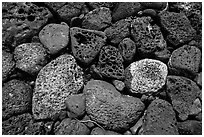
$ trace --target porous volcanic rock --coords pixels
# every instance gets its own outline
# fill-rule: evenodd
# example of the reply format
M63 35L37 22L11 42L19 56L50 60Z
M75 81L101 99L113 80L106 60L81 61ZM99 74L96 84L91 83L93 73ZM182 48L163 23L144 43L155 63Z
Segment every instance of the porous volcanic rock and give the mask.
M178 130L176 124L176 118L175 113L171 105L171 104L164 100L160 99L156 99L148 106L146 114L144 117L143 129L142 134L145 135L178 135Z
M91 63L91 62L96 56L100 51L101 47L105 45L106 41L106 37L104 33L105 32L93 30L83 29L76 27L74 27L70 29L71 41L71 45L73 54L75 58L85 65L87 65Z
M104 81L96 80L90 80L84 88L84 92L86 97L86 111L92 120L103 126L106 130L120 131L120 132L128 129L129 128L137 121L144 110L144 104L138 98L120 94L115 88L114 86Z
M56 115L62 110L66 108L65 104L66 98L67 100L68 95L78 93L79 91L83 86L83 76L82 78L83 73L82 69L78 66L73 56L68 54L64 54L53 60L44 67L39 73L36 79L35 86L35 91L33 95L32 106L32 111L35 119L45 119L52 118Z
M200 89L199 88L196 84L196 83L189 79L185 77L183 77L170 75L168 76L167 77L167 92L168 96L172 102L173 107L174 109L178 114L179 119L184 121L185 120L187 119L190 113L193 103L198 96L199 98L199 93Z
M46 50L41 43L25 43L16 47L14 51L14 58L16 61L16 68L17 68L32 75L36 75L47 63L48 55Z
M14 79L10 81L6 83L5 83L2 89L2 117L3 119L7 119L12 116L17 114L21 114L30 111L32 106L32 89L30 85L24 82L19 80Z
M178 130L181 135L202 135L202 122L200 121L192 120L188 120L183 122L178 122Z
M48 19L52 17L52 15L48 9L44 7L39 7L34 4L30 2L3 2L2 5L2 44L9 47L13 48L23 43L25 43L29 42L28 40L38 33L42 26L46 24L48 21Z
M93 135L122 135L118 133L113 131L107 130L105 130L99 127L94 127L96 128L93 128L90 134Z
M59 51L63 49L68 45L69 41L69 27L66 23L62 22L61 24L56 24L52 23L45 26L39 33L39 38L42 44L47 48L49 53L51 54L55 54L59 52Z
M82 27L86 29L96 30L100 30L105 28L111 25L112 18L111 16L111 12L109 8L104 7L100 7L100 8L95 9L92 11L91 11L85 15L82 23Z
M168 73L167 66L163 63L161 61L150 59L144 59L137 61L130 64L125 70L125 83L127 88L133 93L138 93L142 94L149 93L154 93L156 92L164 86L166 82L166 78Z

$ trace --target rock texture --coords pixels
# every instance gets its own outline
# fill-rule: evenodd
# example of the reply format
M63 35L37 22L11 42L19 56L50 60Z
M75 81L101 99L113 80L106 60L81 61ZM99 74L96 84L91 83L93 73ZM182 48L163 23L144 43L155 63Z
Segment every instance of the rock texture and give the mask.
M52 61L43 68L39 73L36 80L35 85L35 91L33 95L32 107L32 111L35 119L45 119L54 117L55 115L61 111L61 110L66 108L65 103L66 100L69 94L72 94L80 92L79 91L83 86L83 79L82 75L83 75L82 69L78 66L73 56L72 56L68 54L64 54Z

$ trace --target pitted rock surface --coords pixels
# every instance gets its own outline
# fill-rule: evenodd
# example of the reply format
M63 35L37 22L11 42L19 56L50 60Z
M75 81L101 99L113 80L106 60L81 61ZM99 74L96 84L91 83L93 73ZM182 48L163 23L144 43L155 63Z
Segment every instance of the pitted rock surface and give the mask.
M161 61L150 59L144 59L142 60L141 60L134 62L128 66L125 70L125 83L127 88L133 93L139 93L141 94L158 92L158 90L162 88L165 84L166 82L166 78L168 73L167 66L163 63Z
M140 99L133 97L125 95L120 94L115 88L114 86L104 81L96 80L92 80L87 83L87 84L84 89L84 91L86 98L86 110L91 119L95 121L99 124L103 126L105 128L109 130L117 131L121 131L126 130L139 119L140 116L144 109L144 105L141 101Z
M65 103L66 100L69 94L74 94L79 92L79 91L83 86L83 79L82 75L83 75L82 69L78 66L73 56L72 56L68 54L64 54L53 60L49 63L42 69L41 70L38 75L35 84L35 91L33 95L32 107L32 111L35 119L46 119L54 117L55 115L61 111L61 110L66 108Z
M47 63L48 55L46 50L41 43L25 43L16 47L14 53L14 57L16 61L16 67L21 70L26 72L32 75L36 75Z
M106 41L106 37L104 33L105 32L93 30L83 29L76 27L74 27L70 29L71 41L71 45L73 54L75 58L85 65L87 65L91 63L91 62L96 56L100 51L100 49L104 46Z

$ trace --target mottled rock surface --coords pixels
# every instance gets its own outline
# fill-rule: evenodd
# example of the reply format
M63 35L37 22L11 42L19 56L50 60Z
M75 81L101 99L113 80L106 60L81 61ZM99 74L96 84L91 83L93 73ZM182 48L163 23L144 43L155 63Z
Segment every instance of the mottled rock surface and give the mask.
M192 120L188 120L183 122L178 122L178 130L181 135L202 135L202 123L200 121Z
M64 54L53 60L44 67L39 73L36 80L35 87L35 91L33 95L32 107L32 111L35 119L45 119L54 117L55 115L61 111L61 110L66 108L65 104L66 98L67 100L68 95L78 93L79 91L83 86L83 79L82 75L83 75L82 69L78 66L73 56L72 56L68 54Z

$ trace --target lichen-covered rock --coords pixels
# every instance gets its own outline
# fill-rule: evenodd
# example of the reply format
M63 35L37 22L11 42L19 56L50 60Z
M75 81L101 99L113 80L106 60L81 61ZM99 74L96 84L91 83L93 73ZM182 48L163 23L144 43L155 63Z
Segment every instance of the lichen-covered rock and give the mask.
M84 94L78 94L74 95L69 95L67 98L65 103L68 110L68 112L69 110L71 114L72 112L75 117L80 117L84 115L85 111L85 98Z
M109 46L102 47L102 48L99 55L99 59L97 67L99 69L99 73L104 77L109 78L120 79L124 79L124 72L123 59L120 53L117 48L114 47L109 45Z
M48 9L44 7L39 7L32 3L28 2L5 2L3 3L2 4L2 44L10 47L13 48L23 43L25 43L29 42L28 40L38 33L39 29L44 25L47 23L48 19L52 17L52 15Z
M118 133L113 131L107 130L105 130L99 127L94 127L96 128L93 128L90 134L93 135L122 135Z
M130 38L126 38L124 39L119 43L118 48L122 56L123 56L124 62L132 62L135 56L136 50L136 45Z
M112 16L114 22L122 19L128 17L137 15L137 14L142 8L141 4L138 2L119 2L113 11Z
M106 37L104 33L100 31L93 30L83 29L76 27L74 27L70 29L71 41L71 45L73 54L77 60L78 60L85 65L87 65L91 63L91 62L96 56L99 52L102 46L104 46L106 41Z
M191 78L195 77L196 74L199 70L199 66L201 62L201 52L198 48L194 46L185 45L173 51L168 63L168 67L170 68L170 72L173 74L178 75L182 75Z
M102 8L93 9L95 10L91 11L85 15L82 23L82 27L86 29L96 30L100 30L105 28L109 26L110 24L111 26L111 19L112 21L111 13L110 9L105 7L100 7Z
M79 16L81 14L81 10L84 4L84 2L66 2L64 5L59 8L58 8L57 12L61 19L67 23L69 24L72 18L75 17Z
M142 94L149 93L154 93L156 92L164 86L166 82L166 77L168 72L167 67L165 64L160 61L151 59L144 59L142 60L141 60L134 62L128 66L125 70L125 83L127 88L133 93L138 93Z
M79 121L73 119L67 118L65 119L54 129L55 135L88 135L90 132L89 128L84 124L79 122Z
M131 36L133 37L133 41L134 41L138 49L138 54L143 57L148 57L153 56L154 52L155 52L158 50L165 49L163 48L167 47L166 42L164 39L159 27L155 24L156 25L151 25L152 20L151 17L138 17L132 21L131 28Z
M141 100L137 98L125 95L120 94L115 88L114 86L104 81L96 80L90 80L84 88L84 92L86 97L86 111L92 120L103 126L104 128L108 130L119 131L121 132L126 130L136 122L139 118L145 107Z
M196 33L196 32L192 27L189 20L188 19L183 13L179 13L164 11L166 12L162 12L159 14L161 21L161 25L167 32L167 38L166 38L168 42L170 42L173 46L178 47L180 45L190 41L193 39Z
M185 77L175 76L169 76L171 75L167 76L167 92L168 96L172 102L173 107L174 109L178 114L179 119L184 121L185 120L187 119L190 113L191 108L193 104L193 103L198 96L199 98L199 88L196 84L196 83L189 79Z
M183 122L178 122L178 126L177 124L178 130L180 135L202 135L202 122L200 121L192 120L188 120Z
M18 135L22 133L29 124L32 119L32 117L29 113L25 113L25 114L14 116L5 121L2 122L2 135Z
M32 106L32 89L30 85L24 82L19 80L14 79L6 83L5 84L2 89L2 117L3 119L7 119L10 117L14 115L21 114L30 111Z
M5 81L9 76L12 72L14 68L15 64L13 57L13 55L12 54L7 52L3 50L2 51L2 80Z
M130 23L131 19L123 19L121 20L120 20L113 24L104 31L107 37L107 39L109 39L111 43L115 44L115 45L119 44L122 40L130 35Z
M55 54L59 52L59 51L63 49L68 45L69 41L69 27L66 23L62 22L61 24L56 24L52 23L45 26L39 33L39 38L42 44L47 48L49 53L51 54Z
M16 68L17 68L32 75L36 75L47 63L48 55L45 48L44 48L42 44L38 43L25 43L16 47L14 51L14 57L16 61Z
M65 104L66 98L67 100L68 95L78 93L79 91L83 86L83 79L82 75L83 75L82 69L78 66L73 56L72 56L68 54L64 54L53 60L49 63L43 68L41 70L38 75L36 79L35 86L35 91L33 95L32 106L32 111L35 119L43 119L52 118L56 116L62 110L66 108Z
M176 126L176 118L175 113L171 105L171 104L166 101L160 99L156 99L148 106L147 111L144 117L143 129L142 134L145 135L178 135L178 130Z

